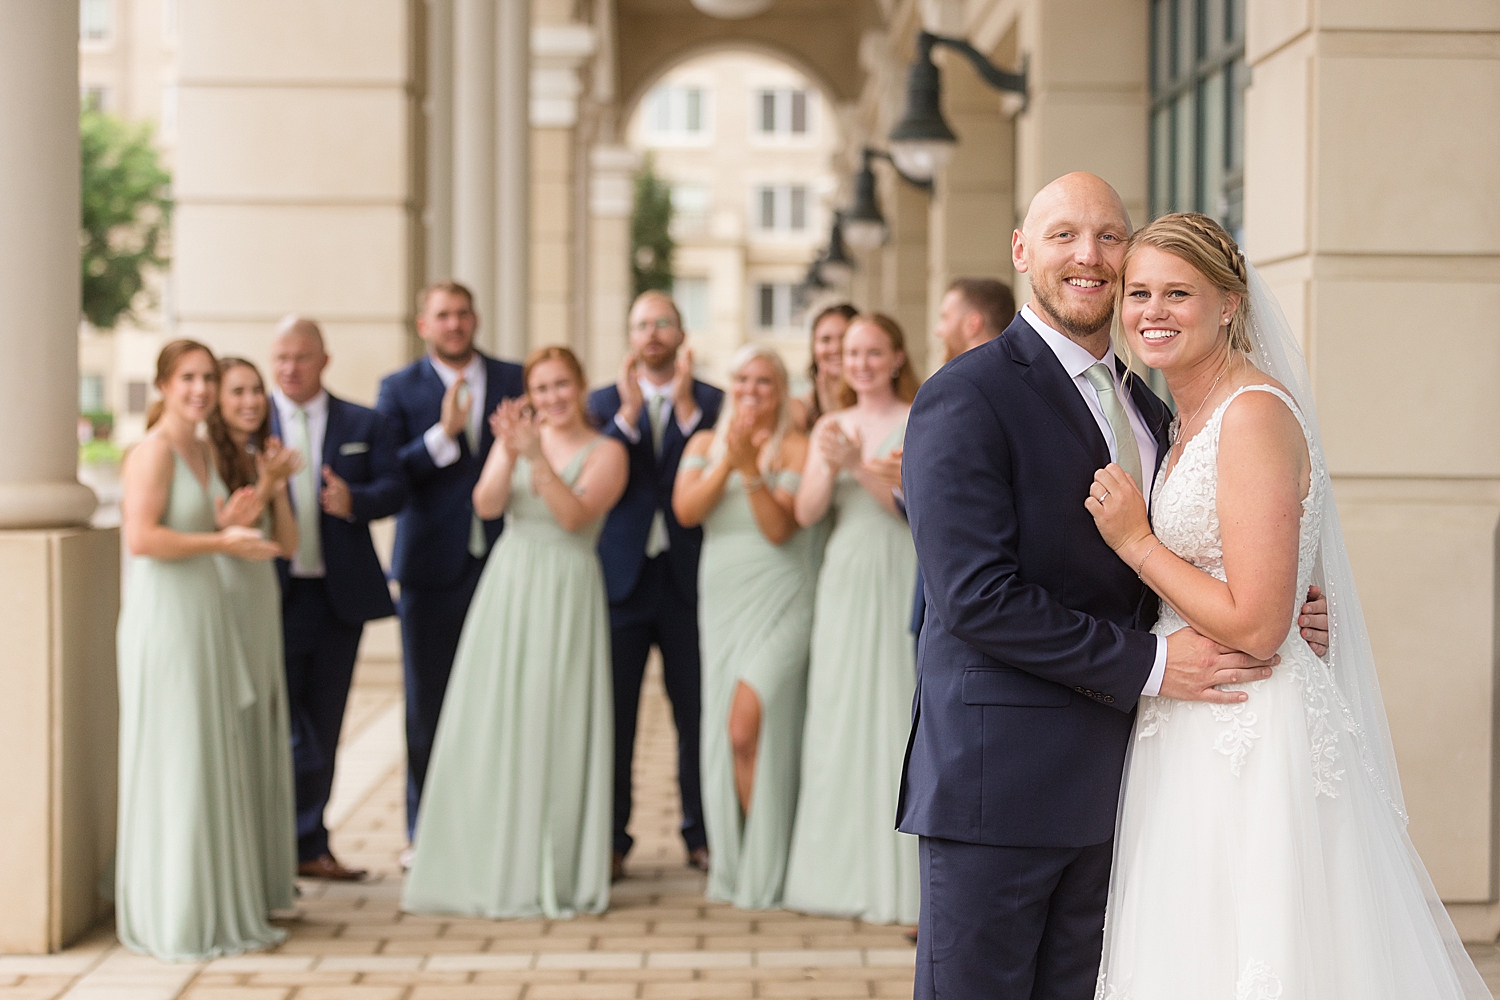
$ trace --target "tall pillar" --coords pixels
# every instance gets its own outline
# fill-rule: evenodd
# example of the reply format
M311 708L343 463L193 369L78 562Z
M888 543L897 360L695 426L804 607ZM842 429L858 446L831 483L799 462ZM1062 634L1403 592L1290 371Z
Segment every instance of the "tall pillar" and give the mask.
M472 290L481 320L480 339L491 352L502 352L501 340L506 318L499 311L496 286L497 270L496 158L497 154L496 53L496 0L455 0L453 151L453 275Z
M496 46L497 92L496 175L498 179L496 237L496 312L491 335L499 334L495 347L505 357L519 359L527 352L530 339L530 260L531 250L530 179L531 135L530 104L531 62L531 0L504 0L498 5Z
M1495 734L1496 673L1500 658L1497 528L1500 522L1500 397L1493 385L1500 368L1500 134L1500 9L1494 4L1434 4L1421 0L1385 0L1377 4L1316 0L1298 5L1252 0L1248 7L1247 59L1253 70L1246 108L1246 245L1308 349L1327 457L1372 640L1411 821L1409 831L1465 939L1491 941L1500 930Z
M897 178L888 165L880 164L880 196L889 228L889 238L882 254L883 273L880 278L880 309L895 318L905 332L909 359L916 371L926 374L933 368L928 363L928 324L930 195Z
M589 216L590 276L589 346L586 364L592 381L600 383L612 380L627 349L627 316L633 292L631 265L631 219L633 204L633 181L638 162L637 154L625 146L596 146L591 152L591 165Z
M424 282L446 279L454 273L454 135L455 47L454 0L426 0L426 86L424 143L426 157L424 222L426 230L424 272Z
M96 889L112 855L115 820L116 710L113 635L119 600L119 533L82 528L95 506L94 495L76 480L77 333L79 309L78 7L69 3L0 2L0 244L0 345L7 362L0 370L0 603L5 621L0 667L0 833L0 952L55 951L82 934L107 909Z

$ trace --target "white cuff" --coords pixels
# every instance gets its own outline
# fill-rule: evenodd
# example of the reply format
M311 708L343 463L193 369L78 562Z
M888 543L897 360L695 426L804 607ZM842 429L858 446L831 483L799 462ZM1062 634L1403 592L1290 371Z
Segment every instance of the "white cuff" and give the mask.
M687 420L678 420L678 425L684 438L690 438L700 423L702 418L702 412L701 407L695 406L691 418Z
M1165 636L1157 636L1157 651L1154 665L1142 692L1142 696L1155 697L1159 695L1166 667L1167 653L1167 641Z
M640 443L641 435L639 429L632 426L622 418L621 414L617 413L614 417L614 422L617 428L622 432L632 445Z
M457 462L461 454L461 449L456 439L448 435L440 422L427 429L423 436L425 447L436 468L444 468Z

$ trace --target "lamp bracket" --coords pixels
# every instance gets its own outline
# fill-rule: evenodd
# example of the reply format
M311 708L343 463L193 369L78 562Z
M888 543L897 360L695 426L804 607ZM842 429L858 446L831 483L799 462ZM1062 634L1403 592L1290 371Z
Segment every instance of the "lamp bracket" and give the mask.
M934 191L934 184L931 178L925 180L912 177L901 170L890 152L869 147L863 147L863 154L864 169L868 170L872 161L876 159L882 160L890 164L895 172L902 180L911 185L930 194Z
M1027 87L1027 61L1024 56L1018 72L1010 72L996 67L978 50L965 39L935 34L924 30L918 35L919 58L930 60L932 48L943 47L952 49L963 55L981 77L995 89L1021 95L1023 111L1029 98Z

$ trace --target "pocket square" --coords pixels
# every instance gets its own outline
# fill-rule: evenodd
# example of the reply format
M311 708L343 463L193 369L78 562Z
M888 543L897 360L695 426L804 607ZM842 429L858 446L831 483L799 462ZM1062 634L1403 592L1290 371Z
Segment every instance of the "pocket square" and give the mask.
M370 445L366 442L349 442L339 446L339 454L343 456L367 453L370 449Z

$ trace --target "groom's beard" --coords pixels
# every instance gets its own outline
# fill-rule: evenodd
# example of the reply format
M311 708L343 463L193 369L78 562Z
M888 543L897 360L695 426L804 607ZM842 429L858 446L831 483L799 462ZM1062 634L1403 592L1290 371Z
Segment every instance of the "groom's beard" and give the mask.
M1114 312L1114 296L1107 296L1091 310L1086 307L1071 307L1066 304L1064 283L1065 277L1085 277L1102 279L1112 284L1118 281L1118 276L1106 269L1103 274L1088 275L1082 274L1070 274L1045 281L1034 281L1031 288L1031 294L1046 311L1059 325L1060 331L1076 340L1086 340L1109 328Z

